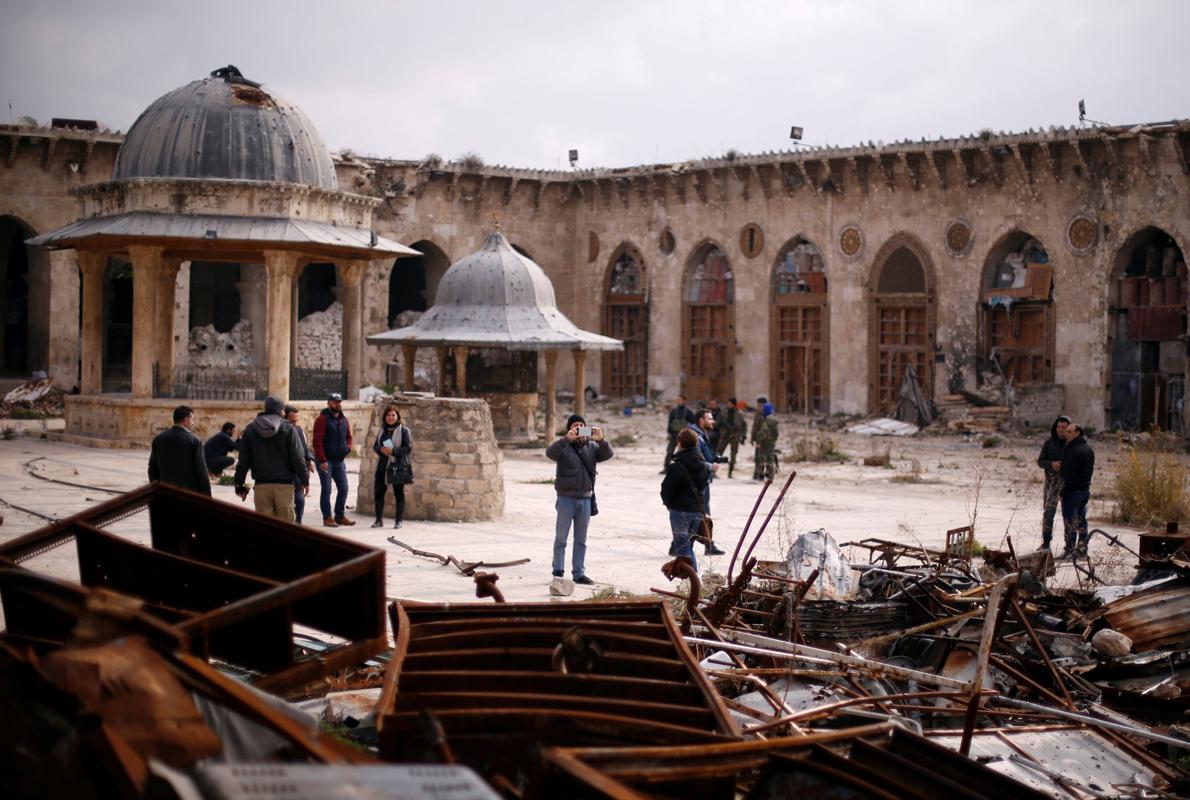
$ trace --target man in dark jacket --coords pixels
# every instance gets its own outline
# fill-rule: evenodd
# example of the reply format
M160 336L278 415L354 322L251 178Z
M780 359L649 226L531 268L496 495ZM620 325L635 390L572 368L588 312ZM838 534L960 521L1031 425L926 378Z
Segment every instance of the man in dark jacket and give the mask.
M1065 549L1061 557L1069 557L1076 552L1080 555L1087 555L1088 528L1086 516L1095 461L1094 452L1084 437L1080 424L1069 422L1066 432L1067 443L1063 452L1059 474L1062 484L1061 504L1065 531Z
M284 409L284 416L286 421L293 426L306 467L307 474L313 473L315 469L315 459L308 446L304 431L299 422L300 409L291 405L286 405ZM294 492L295 521L300 525L303 519L306 495L308 491L308 484L304 487L299 478L295 477L293 482Z
M710 494L711 485L718 470L717 458L711 438L715 425L715 421L712 409L702 409L695 413L695 422L688 426L688 429L695 433L698 438L698 450L704 462L705 468L705 482L701 494L703 505L700 513L711 516ZM707 555L721 555L726 553L711 542L704 542L704 550Z
M285 404L280 398L269 396L265 402L264 411L246 426L240 445L240 455L234 476L235 492L242 500L246 499L249 490L244 481L250 470L255 482L253 491L255 511L289 522L295 522L293 487L295 478L302 484L304 493L308 493L309 479L298 437L294 428L282 418Z
M355 525L354 521L344 516L349 488L344 460L350 452L353 442L349 423L342 411L342 396L336 392L328 395L327 406L315 421L312 444L318 467L321 491L320 502L324 526L333 527ZM333 517L330 501L332 480L336 489Z
M686 407L686 399L684 395L678 394L675 399L675 405L669 413L667 420L667 448L663 467L661 473L665 472L670 460L672 459L678 433L694 420L693 413Z
M552 574L557 583L564 574L566 545L572 522L574 530L574 546L572 556L572 576L575 584L590 585L594 583L585 573L586 536L595 497L596 464L612 458L613 452L600 427L591 428L589 437L579 435L580 429L586 427L585 418L574 413L567 420L567 433L549 446L545 455L556 464L555 490L557 495L556 506L557 513L553 551Z
M187 406L178 406L173 413L173 426L157 435L152 442L148 468L149 481L161 481L208 496L212 494L201 441L191 433L193 422L193 410Z
M693 566L697 571L697 563L693 550L694 537L701 526L702 514L701 494L707 480L706 463L699 447L697 435L692 429L688 428L679 434L677 451L667 470L661 485L661 500L669 512L672 538L669 552L670 556L684 556L690 559Z
M205 460L209 472L213 475L219 475L226 469L235 463L235 459L228 454L238 450L238 444L234 437L236 428L233 422L227 421L222 426L220 431L207 439L203 446Z
M1051 427L1051 435L1042 446L1037 462L1044 474L1043 498L1042 547L1049 549L1051 545L1054 519L1061 492L1061 481L1059 472L1064 448L1066 444L1065 437L1067 427L1070 421L1069 417L1062 415L1057 418Z

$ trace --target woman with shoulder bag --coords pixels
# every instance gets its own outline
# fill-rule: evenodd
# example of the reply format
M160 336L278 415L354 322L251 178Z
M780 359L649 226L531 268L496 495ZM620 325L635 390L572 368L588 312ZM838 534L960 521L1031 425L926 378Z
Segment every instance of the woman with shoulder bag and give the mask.
M384 503L388 484L392 485L395 502L395 513L394 528L401 528L405 505L404 485L412 482L412 472L410 458L412 444L410 430L402 424L400 412L395 405L390 405L385 409L380 429L372 448L379 456L374 478L375 520L372 527L382 527Z
M697 435L693 430L686 428L678 433L677 442L678 448L666 470L661 486L661 499L669 511L672 539L669 554L673 556L686 556L697 571L697 564L693 549L693 543L700 530L703 517L702 494L707 484L707 474Z

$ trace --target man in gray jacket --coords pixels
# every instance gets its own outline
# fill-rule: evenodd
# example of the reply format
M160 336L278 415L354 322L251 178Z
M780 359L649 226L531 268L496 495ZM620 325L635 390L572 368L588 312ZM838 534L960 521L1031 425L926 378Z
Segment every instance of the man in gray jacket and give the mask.
M304 494L308 494L309 475L298 435L294 427L281 417L286 403L279 398L270 395L266 400L264 411L247 425L241 440L240 453L234 480L236 493L242 500L246 499L249 489L243 482L250 470L255 481L254 506L257 511L291 523L295 521L295 513L293 488L295 479L300 483Z
M556 463L555 489L557 494L556 507L557 513L553 551L552 573L556 581L564 575L566 545L572 522L574 530L574 546L572 556L572 576L575 584L590 585L594 583L585 573L586 538L590 517L594 514L596 463L612 459L613 451L599 427L587 429L585 418L575 413L568 418L567 433L546 449L546 456Z

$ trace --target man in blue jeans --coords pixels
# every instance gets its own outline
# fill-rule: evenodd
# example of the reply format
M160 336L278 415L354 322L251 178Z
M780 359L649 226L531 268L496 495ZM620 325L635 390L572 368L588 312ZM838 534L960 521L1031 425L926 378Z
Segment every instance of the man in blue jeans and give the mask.
M1087 442L1080 425L1074 422L1069 422L1066 429L1066 445L1061 456L1060 475L1062 488L1061 505L1064 524L1065 548L1061 558L1068 558L1076 554L1086 556L1089 536L1086 515L1090 495L1089 491L1093 475L1095 458L1093 450Z
M596 463L612 459L613 451L600 428L587 428L585 418L575 413L568 418L566 434L546 448L546 456L556 463L555 489L557 494L556 507L557 513L553 551L552 573L556 582L564 576L566 543L572 523L574 530L574 546L572 556L572 576L575 584L590 585L594 583L585 573L586 536L595 497Z
M352 448L352 437L349 423L342 411L342 396L336 392L328 396L327 405L315 422L312 443L317 461L321 488L320 501L324 527L334 527L354 525L354 521L345 516L346 499L349 490L344 460ZM333 517L330 502L332 480L336 488L336 495Z

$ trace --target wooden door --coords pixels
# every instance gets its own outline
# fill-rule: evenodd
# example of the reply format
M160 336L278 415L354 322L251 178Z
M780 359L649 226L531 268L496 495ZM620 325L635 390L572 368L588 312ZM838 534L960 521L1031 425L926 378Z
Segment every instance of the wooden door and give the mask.
M927 397L932 396L932 362L931 355L932 333L930 329L929 308L926 302L881 303L878 299L876 319L877 350L874 412L890 415L895 408L899 392L907 367L913 367Z
M730 305L704 305L688 304L686 321L688 349L685 394L693 400L723 399L734 394L734 333L732 319L732 309Z
M820 413L826 410L825 384L824 331L825 306L821 304L807 305L778 305L775 310L776 337L777 345L776 403L779 410L800 413Z
M642 303L613 303L609 301L605 308L605 334L624 342L624 351L610 351L604 354L603 365L603 391L611 397L629 397L635 394L647 395L648 369L648 306Z
M1010 310L1000 305L985 309L985 338L988 356L994 356L1005 376L1015 386L1053 381L1052 359L1047 355L1047 343L1051 338L1052 304L1046 303L1033 305L1016 304Z

